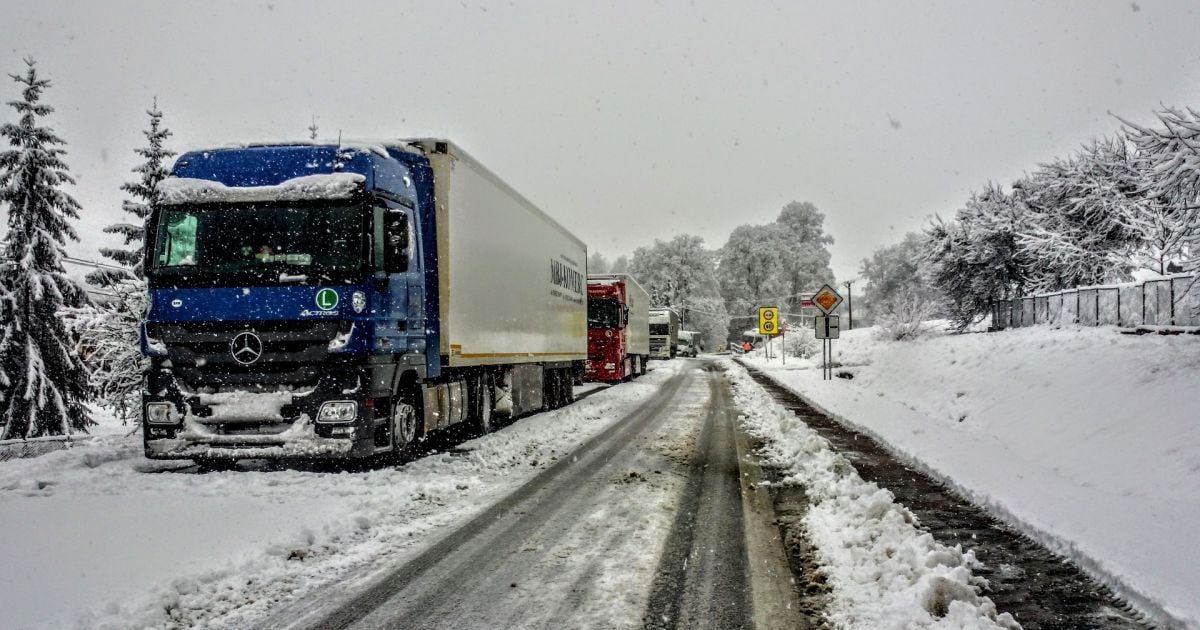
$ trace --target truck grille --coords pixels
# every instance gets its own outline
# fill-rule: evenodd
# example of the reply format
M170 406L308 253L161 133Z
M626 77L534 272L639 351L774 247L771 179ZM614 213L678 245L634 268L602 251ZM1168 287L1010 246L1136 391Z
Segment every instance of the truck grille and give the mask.
M151 324L148 333L165 344L176 374L192 387L261 384L311 385L317 381L329 356L328 343L337 335L339 323L335 321L219 321L215 322L179 322ZM261 340L262 355L248 366L236 361L231 353L231 343L234 337L243 332L252 332Z

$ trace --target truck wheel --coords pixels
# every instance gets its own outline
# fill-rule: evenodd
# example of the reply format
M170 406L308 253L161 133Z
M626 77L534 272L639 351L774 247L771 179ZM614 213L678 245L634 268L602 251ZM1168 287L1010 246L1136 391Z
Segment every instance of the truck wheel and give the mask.
M560 371L556 369L549 369L544 371L543 395L544 409L549 410L556 409L561 406L561 400L562 396L561 391L562 387Z
M563 375L562 380L563 389L562 406L566 406L575 403L575 397L573 387L573 381L570 368L566 368L561 371Z
M474 396L472 413L469 425L470 432L481 436L490 433L493 429L493 416L494 406L492 378L491 374L483 374L474 380Z
M392 413L392 441L393 453L399 453L409 446L417 438L417 409L407 396L395 398Z
M648 373L647 364L647 359L643 356L638 356L639 364L639 372L640 376L644 376Z

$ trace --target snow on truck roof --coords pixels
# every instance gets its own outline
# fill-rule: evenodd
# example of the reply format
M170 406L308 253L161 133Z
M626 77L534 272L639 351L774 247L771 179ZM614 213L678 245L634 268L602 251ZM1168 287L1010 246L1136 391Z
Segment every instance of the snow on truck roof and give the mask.
M234 203L248 203L278 201L291 201L352 198L365 182L364 175L356 173L330 173L303 176L287 180L278 185L246 187L231 187L212 180L170 177L163 180L156 186L164 204L209 203L215 202Z
M211 151L269 147L304 146L334 146L346 151L357 151L373 153L382 157L388 157L388 149L398 150L414 154L422 154L421 150L413 146L412 141L404 139L344 139L340 140L334 139L291 139L269 140L249 142L236 142L190 147L184 150L183 154Z

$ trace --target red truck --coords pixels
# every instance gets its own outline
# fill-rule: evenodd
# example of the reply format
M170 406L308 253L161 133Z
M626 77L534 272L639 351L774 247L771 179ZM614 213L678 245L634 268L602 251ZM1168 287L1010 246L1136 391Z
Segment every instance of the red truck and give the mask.
M649 294L628 274L588 275L587 293L588 357L585 380L615 382L645 374L647 357L649 353Z

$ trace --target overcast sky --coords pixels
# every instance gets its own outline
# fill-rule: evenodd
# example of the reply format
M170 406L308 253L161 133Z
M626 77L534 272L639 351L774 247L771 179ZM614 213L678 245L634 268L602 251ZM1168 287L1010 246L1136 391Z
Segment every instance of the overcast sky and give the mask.
M860 258L924 225L932 213L952 214L972 190L991 180L1008 183L1026 169L1119 127L1111 112L1146 123L1159 105L1200 105L1200 24L1195 2L721 2L575 1L431 2L36 2L0 0L0 71L21 72L23 56L33 56L54 84L45 99L58 110L50 121L66 141L84 215L73 254L95 258L101 226L120 219L121 183L129 179L149 103L157 95L178 149L249 140L300 138L315 114L323 136L348 138L442 136L451 138L609 258L681 232L696 233L718 248L739 224L769 222L789 200L812 201L826 213L838 279L856 276ZM16 98L17 85L0 82L0 101Z

